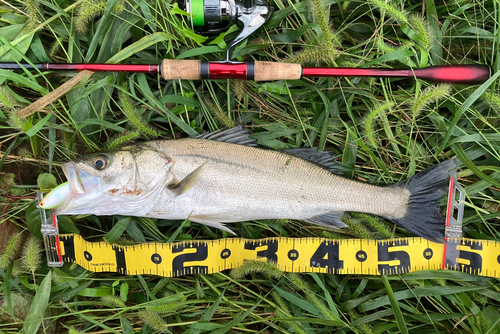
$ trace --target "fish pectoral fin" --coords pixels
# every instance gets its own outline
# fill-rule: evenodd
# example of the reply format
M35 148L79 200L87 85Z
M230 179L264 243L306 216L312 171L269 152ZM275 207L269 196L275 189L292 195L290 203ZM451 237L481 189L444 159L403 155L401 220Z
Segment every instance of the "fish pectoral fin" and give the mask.
M175 183L171 183L166 187L175 193L174 194L176 197L181 195L187 192L188 191L198 182L201 175L201 171L203 167L210 160L206 160L203 164L198 167L179 182Z
M349 226L343 222L342 222L341 218L344 214L344 212L331 212L324 214L305 219L302 219L305 221L314 224L326 227L331 227L344 228Z
M237 235L233 231L228 228L223 224L220 221L225 219L221 216L227 216L225 215L216 214L214 215L202 215L190 216L189 219L190 220L194 222L202 224L219 229L223 230L233 235Z

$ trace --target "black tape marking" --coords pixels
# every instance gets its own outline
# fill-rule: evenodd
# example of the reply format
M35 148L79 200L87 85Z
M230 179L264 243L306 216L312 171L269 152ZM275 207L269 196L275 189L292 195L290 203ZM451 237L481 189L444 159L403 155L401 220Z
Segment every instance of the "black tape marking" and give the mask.
M75 248L74 243L74 236L72 235L70 236L60 236L60 241L64 242L63 243L64 251L64 255L62 255L62 261L65 262L72 262L72 263L76 262Z
M433 256L433 250L430 248L426 248L428 249L425 249L423 253L423 257L427 260L430 260Z
M465 264L459 263L459 270L465 272L470 273L475 275L479 275L482 270L482 257L479 253L471 252L464 250L460 250L460 259L464 259L469 261L469 264ZM461 245L464 246L470 247L471 250L483 250L483 245L479 242L468 240L461 240Z
M357 252L355 257L357 261L361 262L361 263L366 261L368 257L366 252L362 250L361 250Z
M460 244L460 239L458 239L452 238L454 239L449 239L447 242L445 258L445 268L455 270L459 270L458 266L458 262L457 262L460 255L460 250L459 252L458 247Z
M162 260L162 258L160 254L156 253L154 253L151 257L151 261L155 264L161 264Z
M267 261L276 263L278 262L278 258L276 253L278 249L278 240L272 239L273 240L253 241L245 241L244 249L250 250L254 250L258 247L267 246L267 250L262 250L257 252L257 257L263 257L267 258Z
M317 249L313 255L310 260L310 266L315 267L326 268L329 273L338 274L339 269L344 269L344 261L339 259L339 250L340 246L338 241L323 241Z
M88 262L92 261L93 257L90 252L86 251L84 251L84 257Z
M231 250L226 248L223 250L222 251L220 255L222 259L228 259L231 255Z
M115 254L117 269L116 271L120 273L125 274L127 273L127 269L125 255L125 249L121 247L117 246L112 246L112 248L115 252Z
M388 275L401 274L406 273L410 271L411 263L409 254L405 251L391 251L389 248L399 246L408 246L409 244L408 240L391 240L391 241L380 243L378 243L378 261L382 262L398 260L401 261L399 265L392 266L388 264L379 264L378 267L379 272L383 275Z
M297 260L299 257L299 252L297 250L293 249L289 251L287 255L290 260L293 261Z
M172 273L173 277L175 277L187 274L192 274L199 273L203 274L208 273L208 266L202 266L198 265L194 266L185 265L186 262L195 261L205 261L208 257L208 247L207 243L203 242L199 242L195 243L189 243L176 245L172 247L172 253L180 253L186 249L193 248L197 249L195 253L183 254L176 256L172 261Z

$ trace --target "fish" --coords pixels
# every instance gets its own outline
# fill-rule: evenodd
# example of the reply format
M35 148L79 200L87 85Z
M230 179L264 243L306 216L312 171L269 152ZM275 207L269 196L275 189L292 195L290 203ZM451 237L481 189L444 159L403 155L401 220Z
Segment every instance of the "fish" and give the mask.
M435 242L444 242L444 218L439 202L446 192L450 177L457 175L457 159L450 159L427 169L406 180L387 186L380 186L347 178L338 174L338 165L329 152L320 152L315 148L303 148L280 151L259 147L256 142L242 126L182 139L149 141L123 147L113 151L93 153L63 164L62 169L68 181L47 195L39 207L52 206L56 215L79 215L83 214L137 216L175 220L188 220L233 233L225 224L235 222L270 219L282 219L299 220L327 227L342 228L347 226L341 219L345 212L361 212L380 216L419 236Z

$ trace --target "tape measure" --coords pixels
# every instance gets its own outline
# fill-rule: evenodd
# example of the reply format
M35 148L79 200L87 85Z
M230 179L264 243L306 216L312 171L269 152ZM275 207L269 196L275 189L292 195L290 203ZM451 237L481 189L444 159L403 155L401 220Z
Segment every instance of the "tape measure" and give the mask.
M87 242L81 236L74 234L59 235L57 217L51 214L49 210L41 210L42 232L49 266L61 266L66 262L76 263L90 271L97 272L116 272L128 275L156 275L168 277L175 277L192 274L208 274L238 267L248 260L267 261L273 263L282 271L304 273L308 272L342 274L375 275L386 275L403 274L415 271L444 269L459 271L482 276L500 277L500 242L488 240L478 240L461 238L465 192L451 177L449 192L445 234L447 243L439 244L419 237L382 240L351 239L299 238L286 238L280 237L254 240L238 238L230 238L215 240L193 240L174 243L143 243L132 246L111 245L105 242ZM39 194L40 201L44 194Z
M484 276L500 277L500 242L457 238L450 238L446 244L438 244L419 237L382 240L351 239L297 238L270 238L254 240L238 238L186 241L168 244L162 243L143 243L133 246L111 245L105 242L87 242L81 236L73 234L64 234L54 239L54 257L59 261L76 263L88 270L95 272L116 272L127 275L156 275L170 277L194 274L209 274L238 267L248 260L272 261L281 271L304 273L309 272L343 274L384 275L404 274L414 271L444 269L459 271Z

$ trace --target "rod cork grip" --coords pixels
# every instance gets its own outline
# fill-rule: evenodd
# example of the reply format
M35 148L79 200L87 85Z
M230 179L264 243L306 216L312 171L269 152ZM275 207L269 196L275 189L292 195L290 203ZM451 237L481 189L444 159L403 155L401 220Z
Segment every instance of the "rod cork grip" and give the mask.
M302 67L300 64L268 62L256 61L255 64L255 72L254 81L263 81L286 80L299 80L302 76Z
M161 64L161 74L164 80L169 80L176 79L197 80L201 80L200 60L182 60L164 59Z

